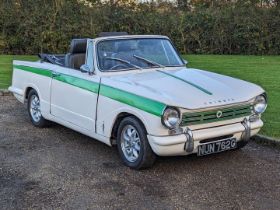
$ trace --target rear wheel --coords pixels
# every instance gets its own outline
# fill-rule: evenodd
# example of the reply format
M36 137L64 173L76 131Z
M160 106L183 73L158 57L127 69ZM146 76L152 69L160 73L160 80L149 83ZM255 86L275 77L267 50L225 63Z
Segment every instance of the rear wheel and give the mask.
M140 121L134 117L125 117L121 122L118 129L117 142L118 150L122 160L126 166L135 169L140 169L147 168L152 166L155 160L156 156L153 152L149 144L147 137L147 133L144 127Z
M28 111L30 119L33 125L37 127L46 127L48 124L49 126L49 121L46 120L42 115L41 110L41 106L40 99L36 91L34 89L30 91L28 95Z

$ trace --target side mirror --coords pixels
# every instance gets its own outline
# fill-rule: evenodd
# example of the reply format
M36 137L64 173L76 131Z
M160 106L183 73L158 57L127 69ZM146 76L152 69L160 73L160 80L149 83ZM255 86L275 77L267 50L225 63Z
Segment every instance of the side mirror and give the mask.
M88 65L84 64L80 67L81 72L85 73L89 73L90 71L90 67L89 69Z
M187 60L183 60L184 64L187 65L188 63L188 61Z

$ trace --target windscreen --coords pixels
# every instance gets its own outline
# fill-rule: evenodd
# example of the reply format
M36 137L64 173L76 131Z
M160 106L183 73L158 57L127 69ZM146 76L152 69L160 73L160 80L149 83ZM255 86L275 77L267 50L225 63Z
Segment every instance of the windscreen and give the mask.
M136 69L143 69L161 67L182 66L184 65L181 59L177 53L173 46L168 39L158 38L136 38L132 39L121 39L105 40L98 43L97 48L98 64L101 71L110 71L114 70L116 71Z

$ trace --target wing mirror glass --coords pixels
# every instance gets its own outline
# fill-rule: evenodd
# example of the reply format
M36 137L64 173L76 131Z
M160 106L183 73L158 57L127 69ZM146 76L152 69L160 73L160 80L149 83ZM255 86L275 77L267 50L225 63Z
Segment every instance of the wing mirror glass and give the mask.
M89 69L88 65L84 64L80 67L81 72L86 73L90 72L90 67Z
M187 65L188 65L188 61L187 60L183 60L184 64Z

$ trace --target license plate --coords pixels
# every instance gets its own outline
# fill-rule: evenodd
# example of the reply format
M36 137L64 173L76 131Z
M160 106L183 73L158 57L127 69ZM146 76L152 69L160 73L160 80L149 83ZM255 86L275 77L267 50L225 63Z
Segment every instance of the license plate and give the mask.
M208 155L210 154L217 153L229 150L236 148L237 144L236 142L236 138L228 138L230 139L225 139L209 143L206 143L198 146L198 151L197 155L200 156Z

